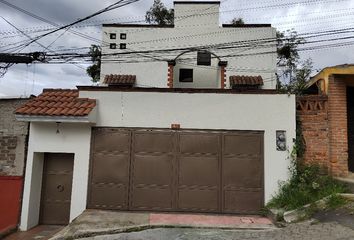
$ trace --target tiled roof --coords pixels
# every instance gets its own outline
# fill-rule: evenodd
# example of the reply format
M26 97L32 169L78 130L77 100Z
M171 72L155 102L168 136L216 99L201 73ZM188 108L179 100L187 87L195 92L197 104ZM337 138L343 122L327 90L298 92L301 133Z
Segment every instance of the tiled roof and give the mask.
M245 76L233 75L235 76L230 76L230 82L231 86L240 85L245 85L252 86L259 85L263 85L263 80L261 76Z
M78 117L87 116L93 109L96 105L96 100L92 99L84 98L78 98L79 94L78 90L60 89L44 89L42 94L37 97L30 100L26 103L17 109L16 108L15 114L24 115L49 116L73 116Z
M127 75L109 74L111 75L106 75L104 79L104 83L110 85L134 85L136 80L136 76L134 75Z

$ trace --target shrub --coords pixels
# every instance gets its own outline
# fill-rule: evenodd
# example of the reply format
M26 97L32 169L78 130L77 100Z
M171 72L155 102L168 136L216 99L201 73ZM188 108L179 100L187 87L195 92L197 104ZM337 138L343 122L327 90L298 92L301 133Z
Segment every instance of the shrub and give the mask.
M314 164L298 164L294 163L290 168L290 179L286 182L280 184L280 189L278 193L272 199L267 205L268 208L281 208L287 211L295 209L310 203L312 203L325 197L346 191L346 186L338 182L330 176L321 174L321 166ZM334 203L336 200L334 198Z

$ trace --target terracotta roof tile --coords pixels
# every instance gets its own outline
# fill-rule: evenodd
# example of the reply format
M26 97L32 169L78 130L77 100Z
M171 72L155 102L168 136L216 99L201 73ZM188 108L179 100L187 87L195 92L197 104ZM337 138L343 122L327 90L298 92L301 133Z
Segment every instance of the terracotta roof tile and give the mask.
M133 86L135 83L136 79L136 75L127 75L109 74L111 75L106 75L104 79L104 84L113 85L124 85Z
M87 116L93 109L96 105L96 100L92 99L84 98L78 98L79 94L78 90L58 89L45 89L42 94L37 97L30 100L28 102L16 109L15 113L22 115L29 115L52 116Z
M261 76L245 76L233 75L235 76L230 76L230 85L233 86L247 85L248 86L263 85L263 80Z

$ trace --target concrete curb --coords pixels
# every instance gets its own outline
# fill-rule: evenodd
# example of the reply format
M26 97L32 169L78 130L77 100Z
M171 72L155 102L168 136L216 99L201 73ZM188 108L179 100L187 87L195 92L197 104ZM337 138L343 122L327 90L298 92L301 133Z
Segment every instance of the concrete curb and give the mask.
M204 226L178 225L152 225L148 224L146 225L140 225L121 228L115 228L100 230L99 229L95 230L90 230L80 231L80 230L75 233L71 235L65 236L55 236L49 239L52 240L67 240L78 239L97 236L117 234L124 233L144 231L144 230L160 228L177 228L200 229L210 229L233 230L273 230L278 228L275 226L270 226L260 225L252 227L248 226L247 224L236 227L222 226L218 227Z
M283 217L284 221L288 223L292 223L300 221L303 219L307 218L312 207L313 208L318 210L322 210L326 208L330 196L328 196L311 204L304 205L304 206L297 209L285 212L284 211ZM341 194L336 194L350 201L354 201L354 194L343 193Z
M341 194L337 194L340 196L350 201L354 201L354 194L348 193L343 193Z

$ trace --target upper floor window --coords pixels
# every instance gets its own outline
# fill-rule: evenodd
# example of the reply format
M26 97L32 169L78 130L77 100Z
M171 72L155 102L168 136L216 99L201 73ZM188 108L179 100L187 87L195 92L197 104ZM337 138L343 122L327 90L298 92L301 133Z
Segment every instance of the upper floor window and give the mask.
M209 65L211 65L211 53L206 51L198 51L197 56L197 65L211 66Z
M114 33L110 33L110 39L116 39L116 34Z
M116 49L116 43L110 43L110 49Z
M179 72L179 82L193 82L193 69L185 69L181 68Z
M120 35L120 39L124 40L127 39L127 34L125 33L121 33Z

